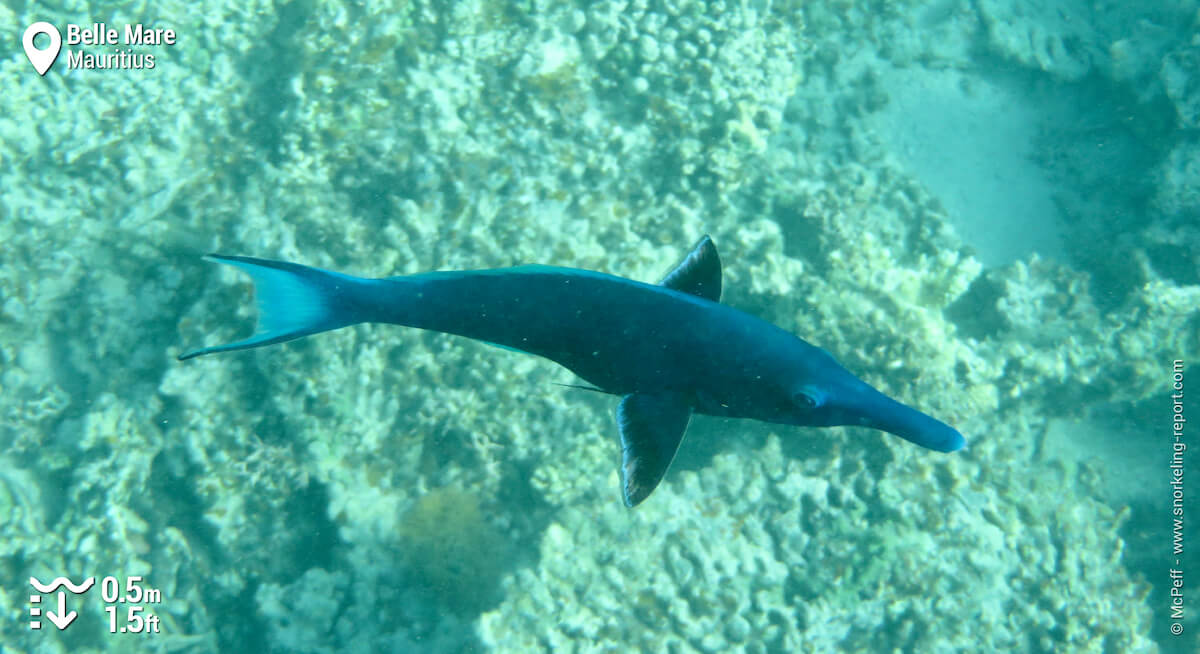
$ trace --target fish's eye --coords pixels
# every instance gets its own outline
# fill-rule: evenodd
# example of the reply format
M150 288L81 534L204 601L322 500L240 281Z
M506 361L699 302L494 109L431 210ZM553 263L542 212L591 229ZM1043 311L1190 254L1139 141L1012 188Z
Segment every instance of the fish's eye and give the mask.
M805 391L798 391L793 396L793 402L795 406L805 410L811 410L818 407L819 403L815 395Z

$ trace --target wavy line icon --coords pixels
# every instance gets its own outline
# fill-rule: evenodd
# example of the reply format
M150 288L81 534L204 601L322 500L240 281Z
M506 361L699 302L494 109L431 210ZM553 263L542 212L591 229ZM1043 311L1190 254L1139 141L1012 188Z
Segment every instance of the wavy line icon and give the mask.
M39 582L38 578L30 576L30 583L37 591L44 594L52 592L60 587L64 587L75 594L80 594L85 592L91 588L95 582L95 577L90 577L78 585L73 584L68 578L61 576L54 579L49 585L45 585Z

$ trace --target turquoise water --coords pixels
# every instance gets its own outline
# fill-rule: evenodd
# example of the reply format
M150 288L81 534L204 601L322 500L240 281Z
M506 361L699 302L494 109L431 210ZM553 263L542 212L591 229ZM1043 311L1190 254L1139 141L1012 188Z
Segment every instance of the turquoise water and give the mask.
M0 652L1199 652L1193 453L1180 452L1173 470L1173 415L1200 416L1195 363L1200 349L1200 4L1179 0L1144 4L997 0L904 2L327 2L2 4L0 26L8 44L0 77ZM804 428L696 417L662 486L632 511L621 504L614 398L555 385L579 382L553 363L463 339L386 325L363 325L259 350L176 362L181 352L250 335L256 310L247 278L199 258L209 251L284 259L371 277L546 262L656 282L702 234L711 234L724 260L724 300L825 348L870 384L959 428L969 448L943 455L869 429ZM62 50L42 77L21 42L37 20L55 26ZM60 576L96 583L80 595L32 588ZM1183 513L1182 554L1172 551L1174 508ZM1183 615L1172 615L1172 580L1182 582ZM36 61L54 38L31 38ZM1195 443L1188 421L1178 442Z

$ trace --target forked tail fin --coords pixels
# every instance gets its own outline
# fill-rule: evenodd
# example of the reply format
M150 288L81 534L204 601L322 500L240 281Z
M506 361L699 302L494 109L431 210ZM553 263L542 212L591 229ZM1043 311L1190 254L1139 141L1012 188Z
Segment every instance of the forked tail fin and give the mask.
M282 342L354 324L363 320L353 293L367 284L369 280L293 263L247 257L210 254L205 259L234 266L248 273L254 281L258 312L257 328L254 336L228 344L202 348L178 356L180 361L204 355L253 348Z

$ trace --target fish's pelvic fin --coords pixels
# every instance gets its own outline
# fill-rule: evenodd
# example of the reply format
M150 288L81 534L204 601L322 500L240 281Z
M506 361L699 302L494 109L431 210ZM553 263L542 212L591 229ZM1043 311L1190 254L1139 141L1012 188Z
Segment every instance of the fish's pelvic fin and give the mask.
M710 237L705 234L692 249L666 276L660 283L661 286L707 299L719 303L722 289L722 273L721 262L715 246Z
M234 266L249 274L254 283L258 312L257 330L250 338L231 343L194 350L178 356L180 361L203 355L253 348L287 341L320 332L340 328L360 321L352 310L351 291L368 281L351 276L293 263L248 257L211 254L206 256L207 260Z
M674 458L689 422L692 411L682 396L676 393L652 394L634 393L623 397L617 409L617 418L622 447L622 491L626 506L634 507L648 497L661 481Z
M589 391L609 395L617 395L617 393L613 393L597 387L589 385L564 383L552 382L555 385L567 388Z

